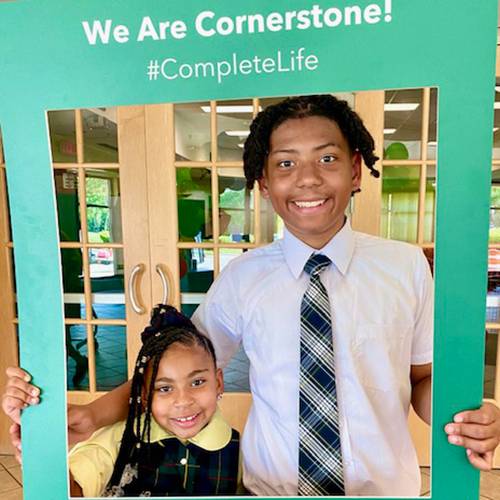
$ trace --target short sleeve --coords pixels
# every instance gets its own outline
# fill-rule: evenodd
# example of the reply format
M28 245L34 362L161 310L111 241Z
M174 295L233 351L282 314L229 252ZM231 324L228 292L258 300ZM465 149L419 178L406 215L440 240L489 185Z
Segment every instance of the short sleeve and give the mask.
M242 306L234 283L237 273L236 268L229 264L212 285L203 302L197 309L192 318L193 322L201 332L208 336L214 345L217 357L218 367L224 368L238 349L241 342L241 332L238 327L240 314Z
M412 345L411 365L419 365L432 363L433 357L434 314L434 284L429 264L423 252L419 250L416 261L415 278L415 285L418 296L414 333Z
M101 496L112 475L117 456L124 427L124 421L99 430L95 433L87 440L77 444L70 452L68 458L70 471L75 481L79 484L82 489L84 497L97 497Z

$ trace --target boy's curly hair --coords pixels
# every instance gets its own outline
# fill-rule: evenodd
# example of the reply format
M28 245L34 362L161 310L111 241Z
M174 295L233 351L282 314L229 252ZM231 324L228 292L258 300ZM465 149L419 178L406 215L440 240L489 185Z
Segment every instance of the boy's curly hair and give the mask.
M252 189L255 181L262 178L266 159L269 153L271 133L288 119L295 119L313 116L325 117L337 123L352 152L359 151L366 165L374 177L378 178L380 174L373 166L379 158L374 155L375 144L373 138L364 125L360 117L351 109L346 101L338 99L331 95L309 95L311 96L290 97L261 111L255 118L250 127L250 133L245 142L243 155L244 169L248 189Z

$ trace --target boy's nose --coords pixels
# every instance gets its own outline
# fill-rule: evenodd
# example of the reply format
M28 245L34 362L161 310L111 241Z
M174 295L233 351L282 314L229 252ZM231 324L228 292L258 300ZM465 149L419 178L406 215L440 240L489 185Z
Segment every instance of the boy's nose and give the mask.
M297 170L297 177L296 182L298 187L306 187L315 186L321 184L322 180L320 171L318 166L313 162L304 162Z

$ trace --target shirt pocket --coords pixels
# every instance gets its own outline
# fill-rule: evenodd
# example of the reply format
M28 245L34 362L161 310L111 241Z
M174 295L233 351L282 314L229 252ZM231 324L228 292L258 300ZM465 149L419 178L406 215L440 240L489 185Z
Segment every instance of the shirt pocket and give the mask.
M363 324L356 327L352 345L354 370L361 385L367 388L385 392L399 390L408 387L409 382L412 326L407 324Z

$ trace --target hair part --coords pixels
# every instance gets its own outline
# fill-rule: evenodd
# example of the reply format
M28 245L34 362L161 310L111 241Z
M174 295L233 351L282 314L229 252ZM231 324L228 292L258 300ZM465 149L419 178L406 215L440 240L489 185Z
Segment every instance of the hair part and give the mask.
M252 189L255 182L263 177L265 164L270 150L270 139L273 131L277 129L281 124L290 119L297 119L315 116L328 118L336 123L344 136L352 153L359 152L372 176L377 178L381 175L374 165L379 158L374 154L375 144L373 138L364 125L358 114L351 109L347 102L328 94L294 97L290 97L261 111L255 118L250 127L250 133L245 142L243 155L244 169L248 189Z

